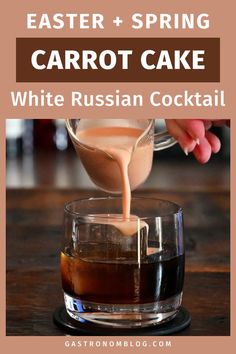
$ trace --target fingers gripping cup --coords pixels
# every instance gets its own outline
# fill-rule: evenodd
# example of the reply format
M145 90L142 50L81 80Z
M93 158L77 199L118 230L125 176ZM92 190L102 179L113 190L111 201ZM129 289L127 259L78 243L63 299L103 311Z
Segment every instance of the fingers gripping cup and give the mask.
M61 255L61 275L66 309L69 315L76 320L106 326L125 328L145 327L162 323L171 319L177 314L181 304L184 275L184 251L182 209L177 205L167 201L150 198L132 198L130 219L126 221L119 214L122 202L120 197L109 197L107 198L94 198L69 202L65 207L65 235Z

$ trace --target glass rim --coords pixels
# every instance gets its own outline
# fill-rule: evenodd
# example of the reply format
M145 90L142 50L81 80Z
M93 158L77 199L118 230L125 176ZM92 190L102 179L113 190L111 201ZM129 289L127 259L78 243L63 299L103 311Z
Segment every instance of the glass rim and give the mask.
M78 120L84 119L82 118L67 118L65 121L66 127L68 131L71 136L75 141L78 144L82 145L87 148L90 149L91 149L91 146L86 145L85 143L80 141L73 131L70 125L69 121L73 119ZM144 130L142 134L140 135L139 139L143 139L141 138L146 135L149 131L154 123L155 119L147 119L149 118L145 119L149 122L147 126ZM123 120L125 121L128 119L122 118L114 118L115 121L115 119L119 120ZM138 119L132 119L134 120L140 120ZM129 118L131 119L133 118Z
M110 215L114 221L114 219L119 222L123 222L124 220L122 213L119 215L113 214L109 214L101 215L92 213L88 214L89 213L84 214L81 212L71 210L71 206L76 203L87 202L91 201L114 200L122 200L121 196L109 196L105 197L95 197L83 198L70 201L64 204L64 212L78 218L87 219L92 221L96 218L97 220L101 219L102 220L107 220ZM176 209L176 211L154 216L136 217L135 218L131 216L128 220L148 220L160 217L163 218L177 215L182 214L183 208L176 203L168 200L152 197L134 196L131 200L131 209L132 207L132 200L146 200L162 202L167 203L171 206L174 206Z

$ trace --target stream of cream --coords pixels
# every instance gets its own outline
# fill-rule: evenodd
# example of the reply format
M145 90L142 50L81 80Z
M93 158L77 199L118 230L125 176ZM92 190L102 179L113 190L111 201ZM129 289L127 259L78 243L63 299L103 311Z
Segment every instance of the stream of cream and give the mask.
M119 167L120 175L116 177L121 177L122 201L123 218L122 222L116 220L115 215L113 220L112 215L110 219L105 222L114 226L121 231L123 235L131 235L135 233L140 232L140 228L149 226L144 221L140 221L138 217L130 215L131 201L131 190L128 170L134 149L142 149L141 157L143 158L145 151L145 146L139 147L136 143L138 139L143 132L141 129L125 127L98 127L94 128L90 128L83 130L78 130L76 135L81 142L90 147L95 148L93 158L98 160L102 156L96 153L96 149L101 152L102 151L110 156L103 156L103 168L109 169L109 163L111 159L115 160ZM143 172L139 166L136 167L137 173ZM150 147L147 143L146 152L150 153ZM136 164L142 164L142 160L138 158ZM92 171L95 176L97 171ZM91 158L91 154L88 154L88 158ZM106 165L104 167L104 161L106 161Z

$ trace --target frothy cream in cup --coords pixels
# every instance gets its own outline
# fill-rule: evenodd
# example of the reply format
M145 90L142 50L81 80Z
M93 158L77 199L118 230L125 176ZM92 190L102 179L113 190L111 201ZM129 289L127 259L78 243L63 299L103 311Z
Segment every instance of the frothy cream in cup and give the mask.
M163 141L155 142L154 127L154 121L150 120L106 119L96 120L78 120L78 125L73 127L73 132L70 124L72 120L67 121L67 127L76 150L84 166L92 181L100 188L106 191L114 193L122 193L122 201L123 217L126 222L123 227L123 234L131 233L133 231L137 232L137 222L129 223L131 200L131 192L146 180L151 170L153 157L153 148L162 149L170 146L175 143L172 138L168 137L169 141L166 140L166 132L162 137ZM146 226L141 223L139 227ZM138 218L132 215L132 219Z
M150 172L152 164L153 146L153 141L149 141L143 144L137 145L138 138L143 134L143 130L135 128L125 127L98 127L77 131L76 135L81 142L88 146L95 147L93 151L84 149L82 151L76 147L83 163L92 180L103 189L110 190L114 192L121 191L123 199L123 218L130 218L131 188L134 189L146 179ZM106 172L104 175L104 169Z

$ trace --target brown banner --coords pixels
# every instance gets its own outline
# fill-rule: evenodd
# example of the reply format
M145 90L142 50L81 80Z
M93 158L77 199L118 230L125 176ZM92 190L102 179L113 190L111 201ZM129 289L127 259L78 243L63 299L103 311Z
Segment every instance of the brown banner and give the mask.
M220 82L220 38L215 38L16 38L16 82L23 82Z

